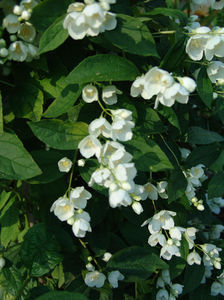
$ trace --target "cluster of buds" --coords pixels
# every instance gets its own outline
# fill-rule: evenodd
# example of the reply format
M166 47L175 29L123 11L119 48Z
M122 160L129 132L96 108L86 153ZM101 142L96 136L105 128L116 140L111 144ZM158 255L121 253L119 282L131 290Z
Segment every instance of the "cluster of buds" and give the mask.
M36 31L33 25L29 21L31 16L32 10L38 3L34 0L22 0L19 5L15 5L13 8L13 12L5 16L3 20L3 28L6 29L10 36L9 37L11 44L7 47L6 41L3 39L0 40L0 63L3 64L8 60L18 61L20 62L27 61L31 61L37 54L38 49L35 45Z

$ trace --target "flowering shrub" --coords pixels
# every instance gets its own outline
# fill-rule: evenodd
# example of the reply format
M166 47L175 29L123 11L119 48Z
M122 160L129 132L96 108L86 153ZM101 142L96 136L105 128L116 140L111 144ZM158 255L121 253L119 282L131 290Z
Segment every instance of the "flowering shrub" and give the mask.
M224 1L193 0L187 1L85 0L81 2L70 0L1 0L0 61L0 234L0 299L28 300L70 299L74 300L115 299L129 300L222 299L224 295L223 243L224 171L224 116L224 30L223 13Z

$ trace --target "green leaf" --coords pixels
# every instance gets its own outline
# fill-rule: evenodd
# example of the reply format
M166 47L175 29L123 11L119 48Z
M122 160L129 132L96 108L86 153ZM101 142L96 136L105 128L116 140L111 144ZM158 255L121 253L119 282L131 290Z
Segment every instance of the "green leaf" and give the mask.
M89 299L85 296L79 293L73 293L65 291L62 292L58 291L52 291L40 296L41 297L36 298L36 300L87 300Z
M16 135L4 132L0 137L0 178L9 179L13 179L17 180L19 179L24 180L42 174L40 169L25 148L24 148L22 143Z
M63 89L59 96L55 99L47 109L44 114L44 116L49 118L54 118L59 116L68 111L74 104L80 95L82 90L83 89L76 84L74 85L70 85Z
M9 199L12 192L7 192L3 190L1 193L0 198L0 210L3 208Z
M145 104L141 102L136 102L135 105L136 110L137 108L136 127L136 131L140 132L144 131L147 134L154 134L164 132L165 130L163 123L159 117L156 111L149 107L148 108L148 104Z
M189 265L187 265L185 272L183 286L184 284L183 295L186 294L196 289L199 286L204 275L205 269L203 265L197 265L195 264L191 266ZM207 299L206 297L205 299Z
M38 277L43 275L47 273L55 267L62 259L61 255L59 252L59 247L57 242L54 237L47 229L44 224L40 223L35 225L29 230L25 236L24 241L21 247L21 257L24 264L29 268L31 272L31 276L35 276Z
M0 134L3 133L3 117L2 104L2 100L1 91L0 94Z
M193 150L187 158L187 159L185 163L186 167L190 168L191 167L195 166L198 164L203 164L208 167L213 163L215 162L215 161L218 157L220 153L220 151L219 147L215 144L212 145L200 146L193 149Z
M79 84L100 81L129 81L134 80L139 73L135 65L130 61L123 57L117 55L107 54L100 54L88 57L85 59L77 66L72 70L65 80L68 83L77 83Z
M71 2L70 0L62 0L64 1L58 0L45 0L43 1L42 1L33 9L30 21L34 26L38 32L44 32L57 18L58 17L62 16L66 11L68 7Z
M193 126L189 128L188 133L188 142L194 144L199 144L203 145L210 144L216 142L220 142L224 141L224 138L216 132L207 130L199 127Z
M23 278L20 270L15 267L16 266L11 266L10 268L6 268L6 267L1 270L1 272L3 276L4 277L0 279L1 286L5 288L6 293L10 293L11 295L15 296L17 293L21 288L23 284Z
M184 270L186 265L186 261L183 258L179 257L172 257L172 258L169 264L169 267L171 279L172 280L179 276L183 271Z
M180 128L179 121L177 116L173 109L169 107L163 106L158 108L158 113L168 120L170 124L177 128L180 132L181 131Z
M16 203L14 203L5 213L1 218L0 220L1 228L1 244L5 247L7 247L9 243L15 241L17 238L20 231L19 230L19 212Z
M171 172L171 175L168 182L168 203L170 203L180 198L184 193L187 186L187 181L181 170L182 169L176 169Z
M127 52L143 56L154 56L158 57L158 52L157 54L155 42L147 26L138 18L120 14L121 15L117 15L117 24L116 29L109 32L104 32L104 37L114 45L123 50Z
M126 143L127 147L127 149L134 157L135 164L137 169L140 171L147 171L151 170L152 172L156 172L165 170L169 169L173 169L173 167L171 163L165 154L161 149L154 141L147 137L144 137L135 135L131 141Z
M180 10L179 9L175 9L163 7L158 7L153 9L148 12L144 13L145 15L150 16L161 15L171 17L175 20L174 21L177 19L179 19L182 25L186 25L188 21L186 14Z
M62 154L52 149L48 151L44 150L42 150L32 151L31 153L33 157L38 164L41 168L42 170L42 174L33 178L29 180L29 183L34 184L45 184L56 180L64 176L64 173L60 172L57 164L59 160L63 157Z
M189 294L189 300L219 300L220 298L221 297L217 297L211 296L211 285L207 284L200 285L195 291L194 291Z
M71 123L56 119L52 119L50 120L42 120L38 122L30 122L28 123L35 136L45 143L51 147L55 149L66 150L73 150L77 148L78 144L84 137L88 135L88 127L86 123L81 122L77 122Z
M53 24L45 31L41 37L39 44L39 48L38 53L39 55L49 51L51 51L57 48L62 44L64 43L64 42L68 37L68 31L63 28L63 23L65 16L60 16L62 17L57 18Z
M217 197L222 197L224 193L224 183L223 185L224 179L224 172L220 172L216 174L215 174L209 182L208 187L208 198L211 199Z
M185 48L186 36L183 36L183 37L170 47L168 51L164 57L160 65L160 68L163 68L168 71L174 71L177 67L181 65L186 57L186 52Z
M39 121L41 117L43 110L43 94L41 90L35 85L29 82L23 85L19 86L15 88L10 96L10 104L12 108L13 111L18 118L27 118L31 120L32 121Z
M159 269L165 269L169 267L165 262L160 259L158 255L154 253L154 250L150 247L145 248L137 246L131 246L133 247L126 248L119 251L113 255L107 264L107 268L110 270L118 270L125 276L125 280L130 282L135 281L147 279L152 273Z
M207 74L207 69L206 67L202 67L197 77L197 90L200 97L206 106L210 108L213 100L213 89L212 84Z

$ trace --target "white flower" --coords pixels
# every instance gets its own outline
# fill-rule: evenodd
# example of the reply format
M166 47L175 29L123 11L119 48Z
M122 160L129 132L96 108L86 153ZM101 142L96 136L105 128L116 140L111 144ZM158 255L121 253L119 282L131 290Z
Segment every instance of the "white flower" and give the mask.
M58 167L60 172L64 172L68 173L70 170L72 166L72 161L66 157L62 158L62 159L58 161Z
M94 120L90 123L89 128L89 134L93 136L98 137L101 133L104 137L109 138L112 136L112 128L108 121L105 118L101 117L99 118Z
M74 39L77 40L82 39L86 36L88 28L88 25L86 24L82 14L78 10L76 11L72 10L74 9L74 5L70 4L73 6L71 8L69 5L69 9L68 14L65 18L63 23L63 27L68 30L68 34ZM78 5L79 7L81 6L79 5Z
M85 18L85 22L89 25L91 29L98 29L98 33L97 31L96 35L100 32L100 28L102 25L105 19L105 16L104 11L100 5L100 4L95 2L95 3L85 6L84 11L83 9L83 14ZM92 31L90 35L94 34L92 33Z
M108 252L105 252L103 257L102 260L105 260L103 261L108 262L112 256L112 254Z
M90 263L89 263L86 265L86 269L89 271L94 271L95 269L95 267Z
M185 148L180 148L181 156L182 159L186 160L189 155L190 155L191 151L189 149Z
M28 45L27 43L28 54L26 60L27 61L29 62L33 60L33 58L37 55L38 49L37 47L29 43Z
M178 297L178 295L180 295L182 293L183 289L184 286L176 283L177 284L173 284L169 287L171 287L171 293L174 297Z
M162 233L158 232L160 233L155 233L151 235L150 236L148 240L149 245L152 247L156 246L158 243L162 246L164 246L166 242L166 238L165 237Z
M135 167L134 163L123 163L125 164L121 164L117 165L113 171L114 175L118 181L123 182L129 181L133 180L137 173L137 171Z
M132 159L132 155L130 153L126 152L124 148L120 148L112 153L109 159L108 164L111 169L115 168L117 165L122 164L129 163Z
M84 167L85 165L85 160L83 159L79 159L77 162L78 166L80 167Z
M87 200L89 200L92 196L82 185L81 187L77 187L71 190L70 195L70 201L74 206L77 209L83 209L85 208L87 204Z
M4 57L8 56L8 52L9 53L7 49L5 48L0 48L0 56L4 58Z
M121 120L130 121L132 120L132 111L125 109L119 109L115 110L110 110L112 114L113 118L113 121Z
M16 41L10 44L8 51L9 49L9 59L16 61L20 61L21 62L25 61L28 55L28 49L26 45L21 41Z
M222 290L222 284L220 282L216 281L214 281L211 286L211 296L217 296Z
M165 284L164 280L160 277L158 277L156 285L156 288L165 288Z
M136 79L132 84L130 93L132 97L138 97L140 94L142 98L147 99L148 95L146 90L145 89L145 75L143 75L141 76L136 78Z
M192 249L194 246L194 241L196 238L196 232L198 231L197 229L193 227L189 227L188 229L187 227L185 233L186 239L188 242L189 249Z
M54 212L54 213L61 221L65 221L71 218L74 214L74 206L72 205L67 197L60 197L59 199L54 202L50 209L50 212Z
M203 260L205 266L212 266L212 265L217 269L221 269L221 258L219 258L219 253L222 249L215 246L216 245L210 244L203 244L205 245L200 245L204 253Z
M104 186L106 182L110 179L111 175L111 171L107 168L105 168L101 167L92 173L90 180L88 184L90 186L91 186L95 183L96 183L101 186Z
M120 120L113 121L112 126L112 139L114 140L127 141L132 139L133 134L132 132L132 128L134 128L134 122L130 121L128 121L120 119Z
M158 198L158 191L156 187L152 184L150 183L148 183L144 185L145 190L144 194L150 199L153 200L157 200Z
M31 10L39 3L35 0L22 0L20 3L20 4L22 8L22 9Z
M224 207L224 198L223 200L220 196L219 198L208 199L207 194L206 196L206 201L211 211L216 214L219 214L221 210L220 208Z
M165 269L161 271L161 276L163 280L166 284L170 285L171 283L170 273L168 269Z
M36 31L33 25L27 22L26 22L22 24L21 23L20 29L19 27L18 34L19 38L23 39L25 41L30 43L34 40L36 35Z
M156 300L168 300L169 299L169 295L166 289L161 289L157 292L156 296Z
M97 156L95 157L99 157L100 154L101 144L99 140L93 136L90 135L82 139L78 145L78 149L79 149L81 154L86 158L89 158L95 155Z
M5 264L5 259L2 257L0 257L0 271L4 268Z
M170 216L175 216L176 214L175 212L163 210L153 216L150 220L149 223L148 228L151 234L158 232L163 228L163 229L168 230L173 227L174 227L174 221L172 217Z
M212 83L215 83L219 85L222 84L224 84L224 63L223 63L219 61L214 61L210 63L207 69L207 72L208 76Z
M194 91L196 87L196 83L195 82L192 78L188 77L177 77L177 78L180 83L188 92L192 92Z
M98 91L96 87L90 84L86 85L82 90L82 96L83 100L87 103L90 103L98 100Z
M173 239L180 240L182 239L182 232L186 231L185 230L184 228L180 227L173 227L169 229L169 233L171 238Z
M122 94L122 92L113 85L111 85L109 86L103 87L102 94L102 98L105 103L109 105L113 105L113 104L117 103L117 94Z
M203 54L206 49L207 44L209 39L210 39L210 35L209 34L210 30L208 27L202 26L204 27L195 28L197 29L193 30L194 35L190 37L187 43L186 47L186 51L189 56L192 60L201 60L203 56Z
M111 207L114 208L118 206L124 205L122 206L127 206L131 205L132 201L132 200L128 192L122 189L120 189L110 192L109 197L109 202Z
M221 232L223 232L224 228L224 226L219 224L217 225L213 225L211 228L211 232L210 230L209 235L210 239L214 239L215 240L220 238Z
M98 271L94 271L87 273L85 276L85 277L84 281L87 286L92 287L100 288L103 287L106 277L104 274Z
M17 16L13 14L10 14L6 16L3 20L3 28L6 28L9 33L11 34L15 33L19 30L20 26L20 24L19 20Z
M161 249L160 253L160 257L161 257L167 260L170 260L172 257L174 255L178 257L182 256L181 255L179 249L176 245L174 245L173 241L170 239L168 239L166 243Z
M162 182L158 182L157 185L157 189L159 196L163 199L168 199L168 194L167 196L166 190L168 183L167 181L160 181Z
M139 215L140 214L144 211L142 206L140 202L134 201L132 204L132 209L133 209L135 213Z
M108 280L110 284L111 284L113 288L118 288L118 280L123 280L124 278L124 276L118 271L113 271L109 273L108 276Z
M206 59L210 61L214 56L221 57L223 57L224 55L222 50L224 45L223 32L224 34L224 28L215 27L212 32L212 34L207 44L207 46L205 52Z
M121 144L117 142L113 141L106 141L106 143L102 146L99 158L99 162L100 162L105 165L107 165L109 162L109 160L111 157L116 151L116 150L120 150L120 149L125 152L124 146Z
M187 259L187 263L190 265L196 264L199 265L201 264L201 258L199 254L195 251L191 252L189 255L188 253Z
M145 89L147 92L147 98L144 99L150 99L152 96L157 95L164 92L166 88L170 87L174 83L174 79L173 78L167 71L160 69L157 67L152 67L145 75Z
M90 217L88 213L84 211L79 212L79 211L75 213L73 221L72 229L75 236L80 238L85 237L86 233L86 231L91 232L91 228L89 223L90 221Z
M31 12L27 10L23 10L19 19L21 20L25 20L28 21L29 20L31 16Z
M202 164L200 164L196 166L191 168L189 173L191 177L199 179L200 178L204 175L204 171L203 168L206 167Z

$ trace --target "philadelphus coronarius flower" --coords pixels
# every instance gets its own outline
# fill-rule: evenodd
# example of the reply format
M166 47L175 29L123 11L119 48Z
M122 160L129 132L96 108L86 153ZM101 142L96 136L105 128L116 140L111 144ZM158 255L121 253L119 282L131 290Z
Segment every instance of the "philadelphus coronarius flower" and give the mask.
M219 1L213 0L192 0L191 5L191 9L193 12L198 11L204 10L203 11L204 13L208 13L210 8L217 10L219 10L223 9L224 5L224 1L223 0Z
M208 195L206 193L205 198L206 196L206 202L208 205L210 209L213 213L218 214L221 212L221 208L223 208L224 206L224 199L220 197L218 198L208 199Z
M219 61L212 61L209 65L207 69L207 72L208 76L212 83L214 83L218 85L223 85L224 83L224 63L223 63Z
M204 54L205 54L206 59L210 61L215 56L219 57L223 57L224 55L223 51L222 51L224 44L224 28L214 27L213 30L205 26L204 26L194 29L190 29L191 33L190 31L191 36L188 41L186 47L186 51L190 58L193 60L198 61L196 60L201 60Z
M90 217L88 213L82 210L86 207L88 201L92 196L83 186L81 187L77 187L71 190L70 194L68 199L66 196L62 197L55 201L51 207L50 211L54 213L61 221L67 221L68 224L73 226L72 227L73 232L76 237L85 237L87 231L91 232L91 227L89 223L90 221Z
M210 244L203 244L205 245L200 245L204 253L203 260L204 265L207 266L213 266L217 269L221 269L221 258L219 257L219 253L222 249L215 246L216 245Z
M213 296L217 296L218 294L222 294L220 295L224 296L224 272L222 272L218 277L217 275L216 281L213 282L211 286L211 295Z
M66 157L62 158L62 159L58 161L58 167L60 172L67 172L65 173L69 172L72 166L72 161Z
M15 33L19 30L20 26L20 24L19 20L17 16L13 14L10 14L6 16L3 20L3 28L7 28L6 29L10 34Z
M159 103L169 107L173 105L176 101L183 104L187 104L189 97L189 93L194 91L196 87L196 84L194 80L188 77L177 77L179 83L175 81L175 80L170 73L157 67L152 67L146 74L136 78L131 87L131 96L134 97L141 95L141 97L147 100L151 99L152 97L156 95L156 99L154 108L158 107Z
M102 100L108 105L112 105L116 103L117 103L117 94L122 94L122 92L113 85L109 85L111 86L107 86L103 88L102 93Z
M103 286L106 279L106 276L102 273L98 271L94 271L87 273L85 276L85 277L84 281L87 286L92 287L101 288Z
M82 96L83 100L87 103L90 103L98 100L98 91L96 87L90 84L89 84L85 86L82 91Z
M117 23L116 19L116 15L108 11L110 8L110 4L115 2L107 1L102 1L98 2L92 1L85 1L85 4L80 2L76 2L72 4L68 7L66 19L65 17L63 24L64 28L68 30L69 35L76 40L82 39L86 36L96 36L100 33L106 30L112 30L116 27Z

